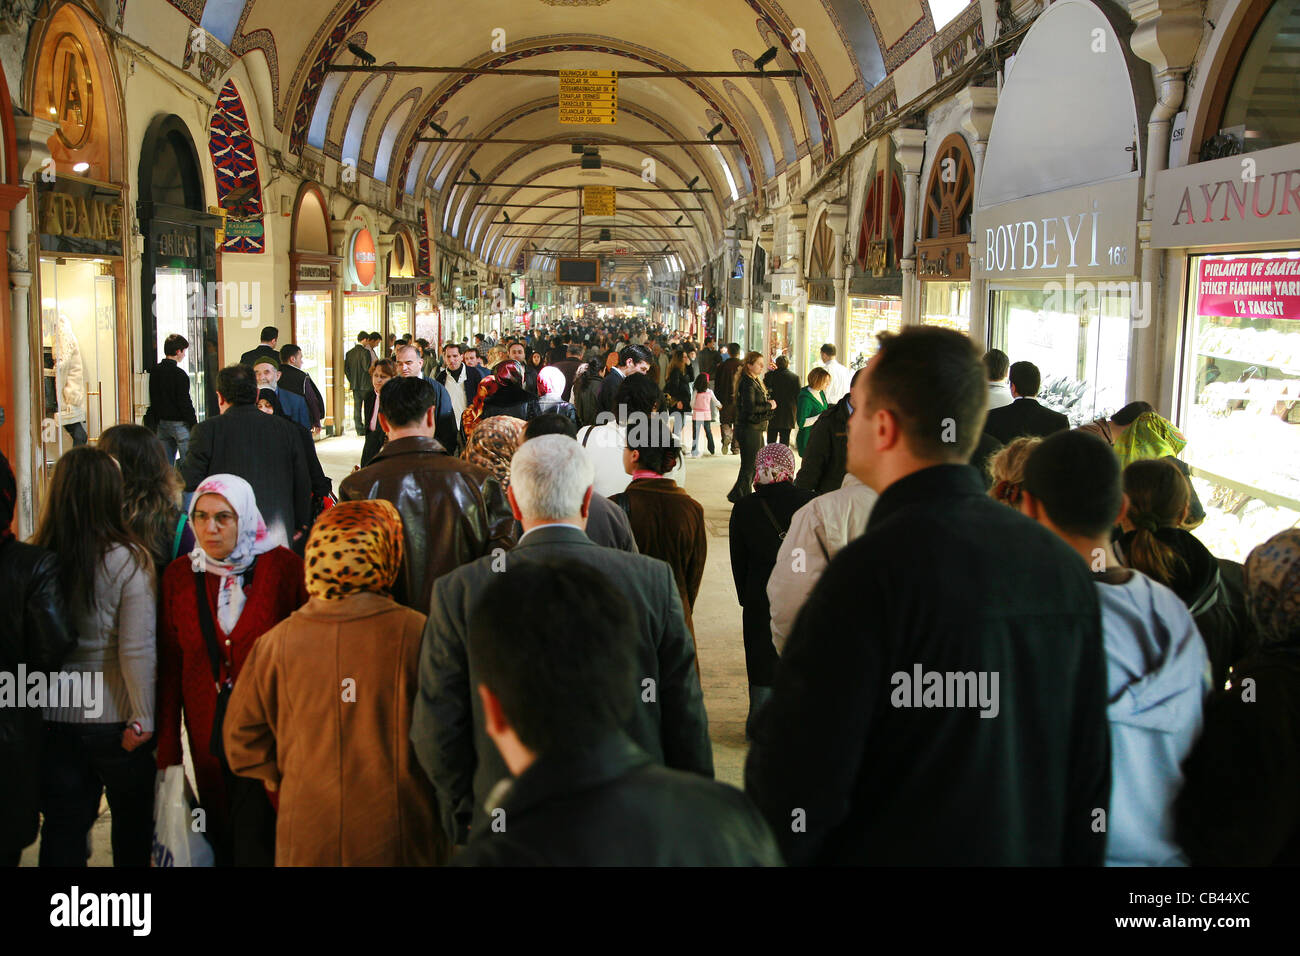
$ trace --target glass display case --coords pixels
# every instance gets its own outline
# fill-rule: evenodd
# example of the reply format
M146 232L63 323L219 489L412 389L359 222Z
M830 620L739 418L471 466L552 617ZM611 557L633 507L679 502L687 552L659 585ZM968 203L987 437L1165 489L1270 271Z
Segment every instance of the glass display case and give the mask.
M1080 290L994 290L990 312L990 344L1006 352L1012 362L1029 361L1038 367L1043 378L1038 401L1067 415L1073 427L1118 410L1126 402L1130 331L1131 295L1127 285L1105 292L1081 283Z
M1196 533L1216 556L1242 561L1251 549L1273 535L1300 522L1300 250L1277 253L1192 256L1183 356L1183 375L1179 422L1189 442L1182 456L1189 464L1208 517Z
M850 299L850 307L848 319L848 345L847 354L841 357L841 361L854 370L865 365L878 349L878 333L886 331L897 333L902 329L902 298L863 298L855 297Z
M922 285L922 324L944 327L969 335L970 329L970 282L961 282L924 281Z
M821 362L820 351L823 344L830 343L835 344L835 306L810 304L807 309L805 324L807 334L805 348L805 363L799 371L800 376L806 375L809 370ZM842 362L845 356L839 356Z

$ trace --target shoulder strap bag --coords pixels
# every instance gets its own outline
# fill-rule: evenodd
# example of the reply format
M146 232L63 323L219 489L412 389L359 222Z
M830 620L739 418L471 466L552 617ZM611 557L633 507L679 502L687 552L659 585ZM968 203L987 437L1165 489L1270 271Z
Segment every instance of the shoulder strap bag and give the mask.
M178 521L173 540L171 550L171 559L174 560L178 557L180 545L187 520L187 516L183 511Z
M783 530L775 515L766 501L759 497L759 504L776 532L781 540L785 539L788 529Z
M225 716L233 684L229 679L223 681L221 677L221 664L222 658L216 634L215 625L205 586L205 572L194 572L197 608L200 626L205 642L216 691L216 701L209 750L224 770L229 770L224 749L222 733Z

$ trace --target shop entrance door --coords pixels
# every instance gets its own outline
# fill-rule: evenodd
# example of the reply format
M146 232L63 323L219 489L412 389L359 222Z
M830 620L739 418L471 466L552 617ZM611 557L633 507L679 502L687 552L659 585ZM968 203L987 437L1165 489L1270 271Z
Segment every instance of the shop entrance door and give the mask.
M105 428L117 422L117 311L116 282L112 263L102 259L42 258L40 262L42 303L41 316L41 357L44 380L41 438L47 479L58 459L67 449L96 440Z
M209 381L208 363L205 359L209 344L215 352L216 333L214 320L209 320L198 306L202 301L200 270L156 268L154 286L156 327L154 349L157 360L163 359L165 339L172 334L179 334L189 342L189 349L180 367L189 375L191 397L198 419L203 421L207 412L208 388L216 384Z

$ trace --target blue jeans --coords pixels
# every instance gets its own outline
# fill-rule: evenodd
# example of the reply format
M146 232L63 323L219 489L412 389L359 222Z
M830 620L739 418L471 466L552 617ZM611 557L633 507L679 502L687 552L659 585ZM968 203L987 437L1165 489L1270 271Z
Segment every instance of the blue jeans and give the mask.
M708 449L711 454L715 453L715 447L714 440L711 429L712 421L694 421L694 445L693 452L699 454L701 432L707 439Z
M183 462L187 454L190 432L190 428L183 423L176 421L162 421L158 423L157 434L165 449L170 464L175 464L179 454L179 460Z
M112 818L111 839L114 866L149 866L152 846L154 789L156 776L155 747L152 740L129 753L121 747L122 724L78 724L46 722L41 768L41 810L44 817L39 854L39 866L84 867L88 861L88 835L98 815L101 796L106 790Z

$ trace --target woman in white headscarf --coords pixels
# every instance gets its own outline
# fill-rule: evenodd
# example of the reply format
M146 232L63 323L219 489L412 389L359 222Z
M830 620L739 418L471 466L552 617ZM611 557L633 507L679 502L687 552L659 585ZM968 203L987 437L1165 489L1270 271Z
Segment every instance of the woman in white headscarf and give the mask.
M261 784L231 775L220 747L221 720L229 694L251 649L260 636L307 601L302 560L287 548L272 545L250 484L238 476L218 473L203 480L192 495L189 519L197 541L195 550L171 563L164 573L159 627L160 651L158 718L158 768L182 763L180 726L183 711L201 804L207 812L208 834L219 864L271 865L274 858L274 812Z
M562 395L566 384L563 371L556 366L545 366L538 372L537 383L539 395L538 406L538 414L555 413L561 414L577 423L577 412L572 404L562 401Z

